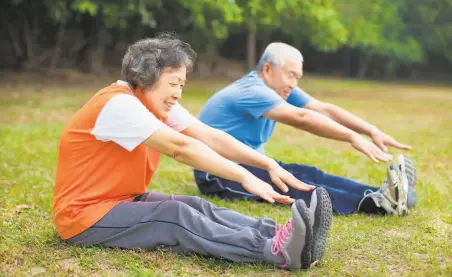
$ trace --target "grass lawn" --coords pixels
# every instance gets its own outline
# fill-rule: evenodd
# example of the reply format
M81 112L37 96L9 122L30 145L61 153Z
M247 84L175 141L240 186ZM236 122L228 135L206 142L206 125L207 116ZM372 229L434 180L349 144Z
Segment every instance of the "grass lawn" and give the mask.
M307 76L302 82L303 88L319 99L335 103L370 121L402 142L414 147L408 154L417 167L419 181L417 185L418 204L406 218L357 215L334 217L324 258L317 266L309 271L292 272L280 270L267 264L237 264L212 258L176 255L163 248L156 251L105 249L95 247L81 248L68 245L58 239L52 223L51 208L59 135L70 116L96 91L114 80L74 85L64 85L23 82L0 84L0 276L276 276L452 276L452 88L338 80ZM348 177L378 187L385 177L385 164L375 164L347 144L328 140L284 126L278 126L272 139L267 146L267 154L286 162L297 162L316 166L328 172ZM193 181L191 168L164 157L149 189L168 193L200 195ZM246 202L227 202L214 198L208 198L213 202L255 217L269 217L281 223L285 222L291 213L288 207ZM198 114L203 104L214 90L223 86L225 81L193 81L185 91L181 103L194 114ZM401 151L391 150L395 156Z

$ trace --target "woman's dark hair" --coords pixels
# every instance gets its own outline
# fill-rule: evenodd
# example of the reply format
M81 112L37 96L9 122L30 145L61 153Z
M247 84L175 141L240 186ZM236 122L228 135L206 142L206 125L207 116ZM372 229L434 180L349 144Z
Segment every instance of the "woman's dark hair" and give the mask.
M196 53L189 44L180 40L176 33L159 33L153 38L146 38L138 41L129 47L122 61L122 72L126 81L134 87L140 85L144 87L148 87L155 83L165 68L175 68L186 67L188 73L193 69L196 58Z

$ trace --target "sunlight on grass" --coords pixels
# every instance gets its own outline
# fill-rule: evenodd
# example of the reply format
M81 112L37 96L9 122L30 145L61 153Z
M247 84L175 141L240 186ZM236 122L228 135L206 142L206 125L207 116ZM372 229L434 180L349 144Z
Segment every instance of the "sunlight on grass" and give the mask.
M163 248L155 251L106 249L95 247L84 248L69 246L57 238L52 222L51 209L56 157L59 137L66 121L93 94L105 84L97 83L73 87L54 86L45 89L26 84L0 87L0 276L60 275L129 276L288 276L293 274L263 263L251 264L237 264L222 260L197 256L182 256L171 253ZM413 146L413 150L408 153L418 169L418 205L407 218L389 217L371 217L363 215L335 216L324 258L318 266L309 271L295 272L299 276L452 276L452 138L452 89L421 86L407 86L379 83L308 78L303 83L305 90L320 99L336 103L375 124L402 142ZM278 126L274 136L265 149L269 155L284 161L314 165L328 172L348 177L378 187L385 177L385 165L373 163L346 144L327 140L284 126ZM200 195L194 183L191 168L164 157L149 189L167 193ZM212 202L255 217L268 217L283 223L291 213L287 207L248 202L229 202L214 198L207 198ZM181 103L196 116L214 89L222 88L225 83L193 81L188 85Z

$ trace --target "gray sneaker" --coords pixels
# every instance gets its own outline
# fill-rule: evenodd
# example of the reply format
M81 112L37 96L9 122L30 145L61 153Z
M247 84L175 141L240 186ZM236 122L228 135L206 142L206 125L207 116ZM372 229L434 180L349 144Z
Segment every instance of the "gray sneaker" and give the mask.
M411 160L406 156L402 154L401 153L398 157L398 161L397 163L399 171L401 171L404 169L408 180L408 184L410 187L414 187L417 183L417 172Z
M318 262L322 257L325 250L326 244L327 235L331 225L333 212L332 211L332 206L329 194L328 194L327 190L322 187L317 187L313 192L311 198L309 209L311 216L314 220L312 224L313 230L313 234L312 255L311 259L310 264L314 264Z
M395 166L391 164L387 169L387 180L385 180L379 190L374 192L370 190L365 192L365 197L361 201L359 205L360 206L364 199L371 196L377 207L383 208L388 214L393 214L403 216L408 215L407 199L408 189L408 183L406 175L398 170Z
M302 200L297 200L292 206L292 218L284 225L278 229L271 243L271 252L273 255L277 255L281 254L284 258L286 262L280 265L280 267L288 269L300 269L302 266L302 261L311 261L311 255L312 239L313 233L311 223L313 221L304 201Z
M402 154L401 153L398 157L397 168L400 174L405 174L407 178L408 185L407 200L407 208L411 208L415 206L417 202L417 197L415 189L415 187L417 183L417 174L416 169L413 164L411 160L406 156Z

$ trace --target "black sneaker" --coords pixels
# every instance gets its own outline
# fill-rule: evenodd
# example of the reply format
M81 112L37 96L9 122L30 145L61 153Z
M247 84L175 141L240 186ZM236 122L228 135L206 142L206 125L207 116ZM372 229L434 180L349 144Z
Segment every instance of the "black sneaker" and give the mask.
M315 220L312 222L313 234L313 241L311 253L311 257L310 266L311 266L318 262L323 256L325 250L328 233L331 226L333 213L332 210L332 206L329 194L328 194L327 190L322 187L317 187L313 192L311 198L309 209L312 216L310 217Z

